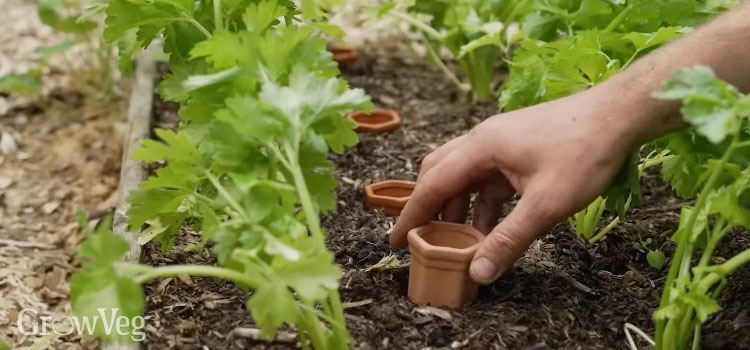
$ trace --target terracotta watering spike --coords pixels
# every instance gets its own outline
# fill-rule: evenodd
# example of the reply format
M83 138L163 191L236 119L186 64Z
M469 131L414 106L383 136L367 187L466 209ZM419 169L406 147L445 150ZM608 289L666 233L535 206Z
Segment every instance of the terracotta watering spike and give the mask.
M356 132L374 133L378 133L390 131L397 129L400 125L401 121L400 116L396 111L388 109L375 109L369 114L360 111L356 111L346 116L357 123Z
M469 275L469 269L472 258L484 236L471 225L432 221L424 225L410 230L407 235L411 257L409 276L408 293L409 298L415 303L458 308L477 297L478 286L471 279Z
M364 188L368 204L370 208L375 209L382 208L387 216L398 216L408 200L415 186L415 182L395 180L389 180L368 185Z
M358 58L358 52L355 48L351 47L344 47L332 45L327 46L327 50L333 54L333 58L337 63L342 64L350 64L356 62Z

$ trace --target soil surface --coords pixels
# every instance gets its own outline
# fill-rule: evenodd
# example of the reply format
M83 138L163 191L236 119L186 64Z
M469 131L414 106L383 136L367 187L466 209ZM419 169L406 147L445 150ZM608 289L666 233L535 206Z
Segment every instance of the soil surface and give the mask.
M647 173L642 180L644 203L636 208L600 243L588 245L574 235L566 224L559 224L538 240L516 265L494 284L481 288L478 300L459 310L444 310L414 305L406 297L409 255L406 249L394 251L388 247L387 239L394 220L366 207L363 191L365 184L388 179L415 180L422 158L445 141L465 133L482 120L494 114L496 109L492 103L473 105L463 100L437 70L406 54L364 51L355 65L343 67L343 74L352 86L366 89L377 106L399 110L403 126L394 132L382 134L362 134L360 143L339 156L331 156L338 166L336 174L339 181L337 210L324 218L324 225L329 234L329 246L344 271L341 287L349 328L360 349L627 349L623 325L630 322L649 334L653 334L651 314L657 304L666 271L649 267L644 253L634 246L640 239L653 238L652 248L658 247L670 256L674 248L668 237L676 230L681 202L661 180L657 170ZM295 349L294 342L264 342L237 335L232 331L239 327L254 327L244 305L247 296L229 282L204 278L175 278L151 283L146 287L151 321L147 328L149 337L145 345L149 349ZM746 266L734 274L720 301L724 310L706 323L703 333L703 349L750 349L750 267ZM183 249L200 239L195 233L185 229L174 251L164 254L155 246L147 247L146 261L154 265L182 263L211 264L216 263L209 251L195 252ZM717 254L717 259L729 257L750 245L748 232L736 232L727 237ZM175 106L157 103L158 119L174 119Z
M17 326L20 310L33 309L37 315L26 313L21 322L27 331L45 315L57 319L70 315L69 279L78 266L74 257L83 235L73 215L79 210L87 210L92 217L101 217L110 211L118 198L117 190L123 137L126 127L123 123L128 98L114 94L105 99L101 92L105 90L96 71L97 54L88 41L54 56L41 71L42 87L39 95L23 96L0 91L0 337L7 339L14 349L32 345L42 337L22 335ZM0 36L0 76L13 72L22 73L37 66L39 57L34 52L34 48L58 44L68 38L44 25L37 18L36 0L4 0ZM96 348L98 342L70 336L55 340L49 348L74 350ZM125 86L115 85L115 91L122 91Z

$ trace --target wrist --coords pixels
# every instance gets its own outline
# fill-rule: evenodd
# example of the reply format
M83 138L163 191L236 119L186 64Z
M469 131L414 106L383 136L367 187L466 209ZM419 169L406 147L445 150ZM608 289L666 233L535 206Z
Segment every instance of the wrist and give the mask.
M628 151L635 149L649 141L687 126L680 116L680 102L659 100L652 97L653 92L658 91L662 85L662 80L656 76L650 76L636 72L628 71L605 82L585 92L588 99L595 101L599 121L602 125L602 131L618 145Z

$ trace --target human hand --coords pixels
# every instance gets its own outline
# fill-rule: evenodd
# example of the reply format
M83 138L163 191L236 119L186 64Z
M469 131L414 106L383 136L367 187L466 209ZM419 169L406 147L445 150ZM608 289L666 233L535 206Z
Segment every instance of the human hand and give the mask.
M480 245L471 264L470 273L472 279L481 284L491 283L512 266L536 238L551 226L583 208L606 189L620 168L628 152L637 145L637 136L629 131L619 117L622 111L612 106L604 106L594 93L587 92L493 117L478 125L467 134L449 141L423 159L416 187L394 228L390 238L391 246L398 247L406 245L406 234L410 229L439 217L444 221L464 223L467 219L471 192L478 192L473 215L473 225L480 231L488 235ZM521 197L511 213L498 224L502 204L512 198L516 193Z

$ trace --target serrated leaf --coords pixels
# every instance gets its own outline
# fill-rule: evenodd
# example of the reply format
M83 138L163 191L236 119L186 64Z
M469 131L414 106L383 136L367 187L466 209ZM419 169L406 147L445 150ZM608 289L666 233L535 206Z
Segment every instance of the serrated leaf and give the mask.
M741 124L737 120L737 112L733 107L739 97L739 93L735 88L716 78L710 67L698 65L691 68L680 69L675 74L675 79L665 83L665 91L654 93L654 97L669 100L679 99L683 101L682 113L684 120L694 126L697 132L713 143L718 143L724 140L727 136L736 132Z
M256 60L257 54L257 46L252 44L260 38L249 33L234 33L224 30L216 30L211 37L198 43L190 52L191 58L203 57L217 69L226 69L234 67L240 63L252 62Z
M332 256L327 252L320 252L317 254L304 256L297 261L293 262L286 261L275 266L276 274L280 280L294 290L302 300L311 301L316 301L325 299L329 291L337 289L341 270L333 261Z
M142 314L145 306L145 302L140 287L129 279L119 276L115 269L114 264L120 262L126 254L128 247L125 241L111 232L109 219L104 221L94 233L90 233L81 245L77 255L83 266L82 270L75 273L71 279L71 301L73 312L79 317L87 317L91 320L95 317L113 319L113 317L123 316L131 319ZM131 342L130 335L123 336L111 331L107 332L102 322L98 322L90 335L96 335L105 342L113 342L124 343ZM122 328L128 333L133 328Z
M295 324L299 311L295 300L290 293L288 289L281 285L274 283L268 283L255 290L247 303L248 308L251 312L255 321L261 329L263 335L268 339L272 339L277 329L285 323L290 324Z
M155 218L159 214L175 212L182 203L182 201L191 193L183 190L176 190L164 188L138 188L129 194L127 201L131 205L127 212L129 228L129 231L136 231L149 220Z
M114 42L124 35L128 31L136 27L138 37L145 36L153 36L160 30L173 22L192 17L192 13L187 12L185 8L181 6L176 6L177 2L165 0L157 0L152 3L140 2L125 0L110 0L109 4L105 12L107 16L105 21L106 27L103 34L105 39L110 42ZM146 45L145 41L142 45Z
M656 32L650 33L631 32L623 36L624 39L631 41L638 51L644 50L664 43L672 40L680 35L683 28L675 27L660 27Z
M277 18L287 15L287 8L279 4L274 0L265 0L257 3L250 4L246 9L242 17L243 23L245 24L246 30L252 33L261 33L276 22Z
M197 148L188 138L183 132L175 133L174 131L166 129L154 129L157 136L164 141L162 142L151 140L145 140L141 142L141 147L134 150L132 159L137 160L151 162L161 161L164 160L168 162L183 162L199 166L202 161L201 156Z

